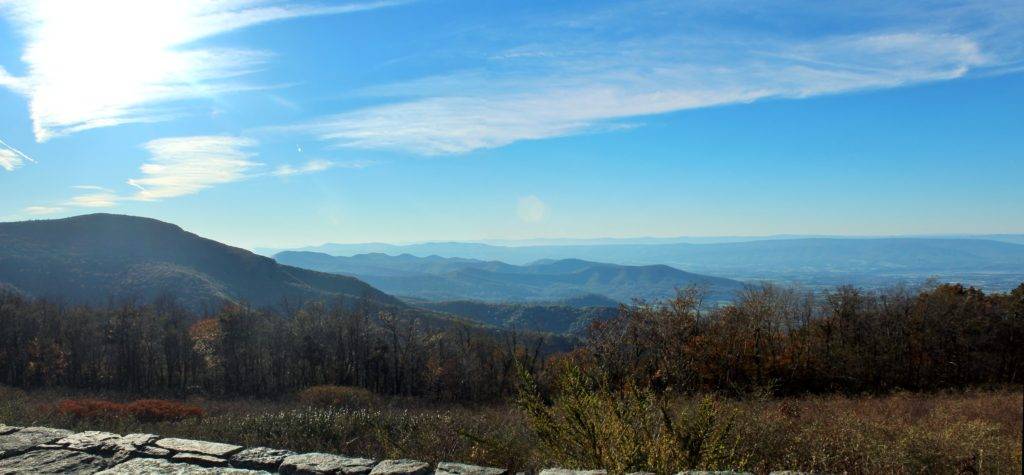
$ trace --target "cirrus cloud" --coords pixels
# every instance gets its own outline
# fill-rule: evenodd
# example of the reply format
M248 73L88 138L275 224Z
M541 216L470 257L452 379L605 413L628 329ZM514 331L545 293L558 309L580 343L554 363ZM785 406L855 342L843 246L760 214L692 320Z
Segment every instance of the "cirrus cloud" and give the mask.
M124 194L96 185L75 185L74 189L88 191L65 202L61 206L95 208L116 206L124 201L156 201L193 194L214 186L242 180L250 177L249 171L263 165L251 159L256 155L251 149L257 145L256 140L234 136L187 136L153 140L142 145L151 154L147 161L140 167L141 177L128 179L126 183L136 189L135 193Z
M64 203L64 206L75 207L98 208L111 207L116 205L125 198L114 193L102 192L100 193L90 193L76 196ZM43 209L48 207L37 206L32 208Z
M253 139L231 136L193 136L153 140L143 146L151 155L149 161L141 166L142 177L128 180L128 184L139 189L131 198L143 201L150 201L192 194L215 185L238 181L247 177L247 172L260 164L250 159L256 154L250 150L257 144Z
M2 140L0 140L0 168L1 168L9 172L24 165L25 162L34 162L34 160L16 148L12 147Z
M76 185L71 188L88 192L75 196L60 205L70 207L112 207L126 201L156 201L194 194L215 186L270 175L285 177L319 172L334 168L363 168L373 163L366 161L338 162L318 159L309 161L299 166L281 165L269 172L258 170L265 165L254 160L258 142L253 138L225 135L175 137L152 140L142 146L149 154L149 158L139 168L141 176L129 179L126 183L137 191L130 193L118 193L106 187L94 185Z
M831 6L815 2L715 2L696 4L652 0L627 3L572 18L536 18L518 31L493 25L466 50L485 50L475 67L365 89L362 96L379 101L375 105L321 117L294 128L338 147L399 150L424 155L460 154L514 143L619 128L624 120L677 111L776 98L795 99L961 78L973 71L1000 72L1024 59L1023 8L1019 2L956 1L940 3ZM794 24L844 24L845 28L815 29L777 27ZM487 50L487 41L500 36L501 49Z
M273 175L280 176L290 176L318 172L327 170L333 167L335 163L325 160L316 159L309 161L302 165L297 167L287 164L277 167L272 173Z
M23 212L29 215L37 216L44 215L54 214L60 212L64 210L64 208L55 206L30 206L23 209Z
M454 154L507 145L517 141L564 136L616 126L615 120L726 104L745 103L768 98L800 98L868 89L885 88L960 77L972 68L987 64L988 60L976 42L964 36L921 33L900 33L836 38L810 43L760 45L755 53L728 63L704 63L699 58L673 57L650 53L659 49L640 45L633 51L619 50L619 59L595 55L584 68L575 63L553 65L540 76L488 74L459 74L391 87L424 97L371 107L319 119L302 127L308 134L343 147L402 150L427 155Z

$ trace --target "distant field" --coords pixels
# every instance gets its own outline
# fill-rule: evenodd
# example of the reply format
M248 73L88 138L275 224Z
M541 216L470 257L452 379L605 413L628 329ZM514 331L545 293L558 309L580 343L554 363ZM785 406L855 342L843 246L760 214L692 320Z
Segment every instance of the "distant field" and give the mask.
M1019 473L1021 462L1022 391L1018 389L929 394L901 393L878 397L829 396L759 400L710 399L717 431L729 436L716 440L722 449L717 463L705 462L703 469L741 468L759 473L782 469L861 473ZM573 466L544 447L520 408L506 405L469 406L436 404L410 399L388 399L353 390L355 397L336 399L296 395L276 400L190 400L185 403L198 406L205 415L172 422L142 422L130 415L80 415L61 410L61 400L104 399L124 402L127 397L117 394L88 394L51 390L30 392L0 387L0 423L15 425L42 425L83 430L107 430L120 433L141 432L310 451L321 451L378 457L406 457L431 461L452 460L524 470L545 465ZM696 408L698 400L687 398L671 403L681 414ZM609 450L620 450L629 440L601 440Z

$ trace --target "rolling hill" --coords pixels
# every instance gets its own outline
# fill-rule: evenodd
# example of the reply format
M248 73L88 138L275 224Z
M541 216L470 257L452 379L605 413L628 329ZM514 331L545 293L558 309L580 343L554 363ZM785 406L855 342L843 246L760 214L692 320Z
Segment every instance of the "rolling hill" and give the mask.
M636 266L663 264L697 273L742 280L768 280L814 286L849 284L872 288L901 282L916 283L934 276L944 281L959 282L992 290L1009 290L1024 280L1024 249L1019 235L963 236L879 237L875 238L778 236L768 239L722 242L664 242L502 246L476 243L445 242L404 245L371 244L329 244L309 249L338 256L348 256L370 252L487 260L496 260L514 265L528 264L543 259L578 259Z
M166 293L173 295L183 304L192 308L242 301L259 306L319 299L346 298L387 306L404 307L402 302L353 277L322 273L280 264L271 259L189 233L174 225L152 219L110 214L92 214L63 219L0 223L0 282L30 296L55 298L71 303L102 304L114 299L135 298L145 301Z
M501 262L436 256L418 257L407 254L395 256L377 253L340 257L319 253L288 251L275 255L275 259L284 264L327 272L356 276L391 294L434 301L471 299L492 302L532 302L570 299L589 294L601 295L619 302L628 302L635 298L648 299L661 299L674 296L676 289L697 285L709 289L709 300L729 300L744 284L733 280L685 272L665 265L629 266L593 262L576 259L542 260L526 265L518 266Z

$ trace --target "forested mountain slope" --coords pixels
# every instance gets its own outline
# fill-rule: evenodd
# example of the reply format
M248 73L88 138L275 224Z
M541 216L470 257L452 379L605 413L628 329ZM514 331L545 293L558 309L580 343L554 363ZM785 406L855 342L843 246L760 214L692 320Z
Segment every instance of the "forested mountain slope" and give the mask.
M308 300L342 298L398 307L405 306L400 301L353 277L322 273L279 264L273 260L187 232L175 225L148 218L106 214L92 214L63 219L0 223L0 282L30 296L55 298L72 303L104 304L111 299L135 298L147 301L164 294L174 295L182 304L193 308L244 301L254 305L273 305L286 301L297 303Z

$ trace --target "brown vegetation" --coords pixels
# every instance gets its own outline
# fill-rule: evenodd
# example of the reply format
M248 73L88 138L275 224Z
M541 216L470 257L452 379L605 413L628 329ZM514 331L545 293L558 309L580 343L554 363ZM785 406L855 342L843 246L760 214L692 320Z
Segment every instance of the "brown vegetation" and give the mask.
M615 318L594 324L586 342L570 353L555 358L537 378L525 371L519 401L547 457L574 466L604 467L620 472L643 470L667 474L680 468L769 470L789 467L812 471L869 473L1004 472L1020 467L1021 402L1002 400L993 405L947 397L899 394L878 405L875 398L772 398L811 393L888 393L901 390L934 391L993 385L1019 387L1024 354L1024 285L1005 295L990 295L957 285L942 285L913 294L900 288L883 293L867 293L847 287L820 296L767 285L749 289L735 305L708 311L701 305L699 292L691 290L662 305L635 305Z
M706 395L666 398L646 390L594 391L576 374L564 381L551 405L526 400L521 402L538 439L541 458L576 467L607 467L618 474L641 470L671 474L682 468L708 470L744 470L761 474L784 469L821 473L1019 473L1021 458L1022 397L1020 392L980 392L925 394L904 392L882 397L819 396L737 400Z
M94 420L108 418L131 417L140 422L172 422L194 417L202 417L204 413L200 407L173 401L153 399L138 400L127 403L121 403L100 399L83 398L81 399L64 399L59 401L54 408L57 413L78 420Z
M985 294L979 290L958 285L942 285L916 292L901 288L875 293L844 286L820 296L769 285L750 288L732 305L708 311L701 305L699 292L691 290L664 304L636 305L616 318L593 324L587 343L564 358L610 388L622 388L629 384L662 392L720 391L738 395L765 391L775 394L889 392L895 390L935 390L985 385L1022 384L1024 361L1024 283L1010 294Z
M456 325L432 326L431 321L315 304L276 312L232 305L209 315L196 316L165 300L143 306L76 308L0 294L0 383L33 391L6 390L0 399L0 423L32 423L123 432L140 431L300 450L469 462L520 469L547 465L669 472L685 468L768 470L786 469L858 473L1020 473L1022 408L1020 367L1024 366L1024 284L1008 294L990 294L956 285L871 292L845 287L819 295L767 285L751 288L732 305L712 309L702 305L700 292L690 289L669 302L623 307L617 317L596 323L571 351L551 352L544 338ZM171 403L148 401L124 404L78 398L57 405L65 410L35 411L42 393L116 391L121 395L172 395L202 409L199 413Z
M517 366L537 375L544 390L562 365L550 361L568 360L617 389L629 383L661 393L711 391L739 394L762 391L783 394L945 389L997 384L1020 384L1024 362L1024 284L1009 294L990 294L957 285L943 285L917 292L902 288L874 294L845 286L820 296L767 285L750 289L733 305L709 310L701 305L699 293L691 290L664 304L640 304L623 308L618 317L595 323L578 350L546 360L545 338L457 325L431 326L429 320L363 312L340 305L311 304L281 312L232 305L202 319L164 298L150 305L122 305L103 308L70 307L0 293L0 383L23 388L62 387L123 390L140 395L273 396L319 385L353 386L388 395L423 396L439 401L502 401L515 394Z
M535 369L540 363L545 341L539 337L487 331L481 328L454 323L438 325L433 320L362 311L340 302L330 305L315 303L279 311L230 305L211 315L197 316L165 298L148 305L124 304L102 308L71 307L0 292L0 384L24 388L64 387L100 390L116 390L146 396L271 397L318 385L356 386L379 394L426 397L437 400L495 401L514 394L517 364Z
M902 392L882 397L833 395L741 400L704 395L689 396L660 401L614 398L606 393L582 412L594 427L608 455L630 454L631 463L613 462L606 465L616 472L626 467L741 468L758 473L784 469L837 473L1019 473L1021 457L1022 392L1018 391L975 391L928 394ZM600 460L566 456L553 449L523 410L505 405L472 406L426 403L421 400L375 397L371 408L343 407L310 407L296 400L212 400L188 402L202 407L205 417L148 423L131 417L103 416L87 420L35 408L52 404L63 396L50 390L27 391L0 388L0 421L8 424L53 426L81 430L107 430L120 433L140 432L306 451L322 451L378 457L406 457L429 461L454 460L523 470L545 466L596 467ZM614 432L612 428L656 428L662 423L659 412L643 412L644 404L663 405L676 425L673 433L639 430ZM566 401L548 407L557 414L569 408ZM675 446L669 442L688 436L687 444Z

